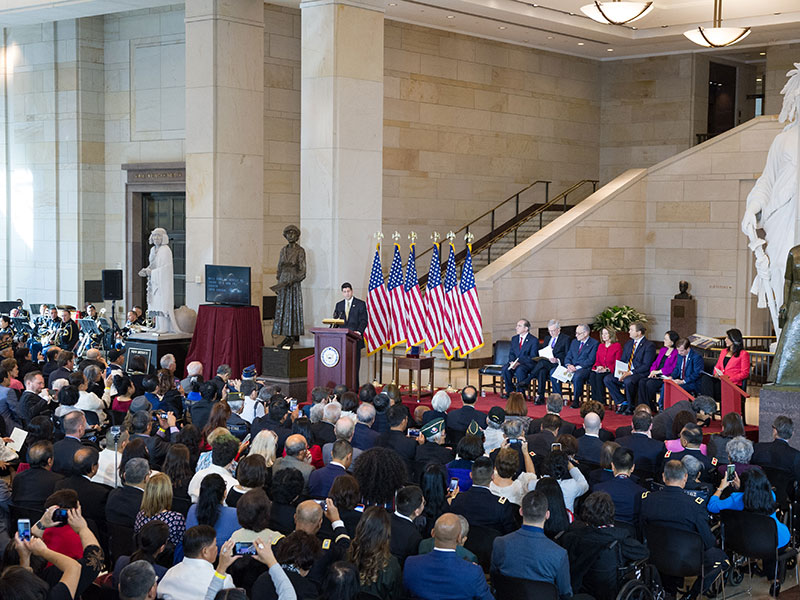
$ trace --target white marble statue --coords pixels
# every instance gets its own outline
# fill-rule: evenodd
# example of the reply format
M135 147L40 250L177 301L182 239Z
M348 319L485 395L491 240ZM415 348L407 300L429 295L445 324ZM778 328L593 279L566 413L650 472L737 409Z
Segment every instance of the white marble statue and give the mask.
M777 135L770 147L765 168L747 198L745 212L740 227L750 240L749 247L755 253L757 274L750 291L759 296L758 307L769 308L776 334L780 331L778 324L778 312L784 300L784 274L789 250L799 243L800 230L797 226L798 215L798 144L800 140L798 121L798 104L800 100L800 63L794 63L795 68L787 73L789 79L781 92L784 96L779 122L788 123L782 132ZM766 239L758 237L756 228L761 228L765 231Z
M177 325L174 312L174 285L173 258L167 233L163 228L155 228L151 233L148 242L153 244L149 256L149 265L140 271L138 275L148 278L147 287L147 301L148 313L155 316L155 332L160 333L181 333Z

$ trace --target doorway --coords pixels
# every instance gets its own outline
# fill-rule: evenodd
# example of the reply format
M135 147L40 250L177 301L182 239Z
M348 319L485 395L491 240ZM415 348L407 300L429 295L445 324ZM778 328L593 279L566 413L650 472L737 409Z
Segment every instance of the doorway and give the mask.
M185 199L185 193L165 192L142 193L142 264L148 265L150 247L148 240L151 231L158 227L165 229L168 235L173 257L174 289L174 303L176 309L185 303L186 278L185 257L186 238ZM146 289L143 300L142 306L146 304Z
M736 92L737 68L729 65L711 62L709 66L708 120L708 136L712 137L733 128L736 124Z

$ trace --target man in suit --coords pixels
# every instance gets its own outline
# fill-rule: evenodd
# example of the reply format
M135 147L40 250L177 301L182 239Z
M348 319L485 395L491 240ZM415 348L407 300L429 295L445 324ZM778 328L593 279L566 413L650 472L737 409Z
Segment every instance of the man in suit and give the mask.
M202 431L208 420L212 409L217 400L217 389L211 381L200 383L199 391L201 398L191 404L190 411L192 424Z
M315 470L314 466L310 464L310 455L306 439L301 434L292 434L286 439L285 448L286 454L275 461L273 468L273 474L283 469L290 468L298 469L303 476L305 485L303 491L308 491L308 486L310 474Z
M699 390L699 384L701 376L703 372L703 360L701 355L691 348L690 340L684 338L675 343L679 357L675 367L669 377L687 391L693 394L697 394Z
M312 433L318 445L323 446L326 444L335 442L337 438L334 429L335 424L338 422L341 415L341 404L336 401L332 401L324 405L322 412L322 420L311 424Z
M354 433L355 425L349 417L341 417L336 423L334 428L335 438L334 442L323 444L322 451L323 464L328 465L332 459L332 452L334 444L339 440L347 441L351 446L353 452L351 465L364 452L360 449L352 447L352 441Z
M511 338L509 354L509 361L502 367L502 376L504 383L504 392L501 398L507 398L512 391L518 391L524 394L528 387L533 376L534 366L533 357L538 356L539 342L537 338L529 333L530 329L530 321L521 318L516 325L516 334ZM516 387L513 381L516 376Z
M589 412L584 418L584 434L578 438L578 451L576 457L579 461L584 461L596 464L601 464L603 443L599 437L601 422L600 418L595 412Z
M540 420L540 428L538 432L527 436L529 448L537 455L548 457L551 451L551 446L556 440L556 438L562 425L562 420L560 416L556 414L547 414Z
M642 494L646 490L630 478L634 468L634 453L627 448L621 447L615 450L612 459L613 479L596 484L591 491L605 492L610 495L615 507L615 519L635 526L638 525Z
M124 471L125 477L125 485L115 489L109 493L106 504L106 522L133 528L135 519L140 509L146 482L149 477L150 469L148 461L143 458L133 458L126 463Z
M645 325L639 321L630 325L629 330L630 340L626 343L620 360L627 364L627 370L621 373L619 379L611 372L604 377L603 381L617 407L617 413L632 414L632 408L636 403L636 397L640 380L649 376L650 367L656 356L655 346L645 337L646 329ZM620 392L624 387L625 396Z
M653 418L651 434L653 439L664 441L672 434L672 426L675 416L682 411L689 411L695 414L697 423L705 426L713 416L716 411L717 405L715 400L708 396L699 395L693 401L681 400L669 408L660 412Z
M681 460L686 456L692 456L702 463L703 469L700 473L700 481L706 483L715 483L717 476L716 469L718 465L717 459L703 454L700 447L703 439L703 434L701 428L697 425L693 423L686 424L680 434L681 443L684 449L679 452L672 452L667 450L664 455L664 462L671 460Z
M584 384L588 378L595 360L599 342L590 337L590 327L586 324L579 324L576 329L576 337L571 342L564 361L564 366L572 375L573 397L572 408L579 408L580 400L583 394ZM551 377L551 389L556 393L561 394L562 389L561 382Z
M564 401L562 395L553 393L548 395L546 399L546 414L552 414L560 417L560 413L564 407ZM574 424L562 419L561 425L558 431L557 436L564 434L574 435L576 427ZM541 425L543 418L539 418L531 420L527 433L532 435L538 433L541 429Z
M523 520L522 527L517 531L495 539L491 559L491 572L522 579L551 582L555 585L561 598L568 598L572 596L568 556L566 550L548 538L543 531L545 521L549 518L548 501L543 492L531 491L524 496L520 510Z
M74 354L69 351L63 350L58 353L57 363L58 367L50 373L48 380L48 388L52 389L54 381L58 379L68 379L69 375L73 372L74 366Z
M81 439L85 432L87 426L85 417L82 411L73 411L66 414L62 419L63 428L65 432L65 437L54 444L54 455L53 472L66 476L73 474L75 465L73 459L76 451L83 447Z
M533 376L537 377L537 386L535 404L540 405L544 403L544 394L547 380L555 369L560 364L564 364L569 346L569 340L568 336L559 334L561 330L560 323L556 320L550 320L548 323L548 330L549 334L545 340L543 347L549 347L553 354L553 358L547 359L542 358L536 364L533 371Z
M473 462L471 472L473 483L472 487L467 491L458 493L451 503L451 509L453 513L464 516L472 526L486 527L497 531L501 534L509 533L517 528L517 523L514 516L513 504L502 497L495 496L489 488L493 472L493 466L491 460L487 457L480 457Z
M439 418L431 421L424 425L421 430L421 434L425 439L424 443L418 446L415 453L414 476L414 480L418 480L427 465L433 463L445 465L455 459L454 451L444 445L446 436L444 419Z
M637 410L632 417L632 434L616 439L621 447L628 449L633 452L636 470L653 475L661 471L661 461L666 450L663 441L652 439L650 435L653 418L648 412Z
M388 412L388 422L391 429L379 437L377 445L395 450L403 459L406 464L409 474L413 473L413 465L415 458L418 442L416 438L409 437L406 433L408 422L408 413L404 406L398 405L393 405Z
M5 436L10 436L14 428L23 428L22 420L19 411L19 402L15 390L9 387L10 383L10 375L4 370L0 369L0 418L3 418ZM33 373L28 373L24 379L27 388L29 381L29 376L34 377L43 382L41 375L37 370L35 377Z
M74 453L74 470L73 474L56 483L55 490L72 489L78 494L84 516L93 520L98 523L104 523L106 519L106 503L112 488L90 481L98 471L99 455L97 449L90 447L82 447Z
M463 405L462 408L453 410L447 413L446 420L446 428L449 436L452 432L462 435L466 432L470 422L474 420L481 429L485 429L487 415L474 407L478 397L477 389L473 386L469 385L463 388L461 393Z
M173 413L168 413L167 419L158 418L159 424L159 432L155 435L150 435L151 428L153 422L150 410L140 410L133 413L131 421L131 434L130 439L142 439L149 452L149 460L152 470L160 470L173 440L176 439L179 431L176 425L176 419Z
M403 576L403 584L413 597L422 600L494 600L481 567L459 557L456 553L461 527L458 517L451 513L445 513L437 519L433 532L434 550L427 554L411 556L406 560Z
M774 420L772 426L772 442L761 442L754 445L754 451L750 461L754 465L782 470L793 474L795 480L800 479L800 452L789 445L788 440L793 436L793 422L791 418L780 415Z
M408 485L397 491L395 504L396 508L391 518L391 534L390 538L391 552L397 559L402 569L407 557L418 554L418 548L422 537L413 520L421 515L425 507L425 500L421 488L415 485Z
M354 297L352 286L348 281L341 285L343 299L336 304L333 316L336 318L344 319L345 323L336 327L345 328L355 332L359 337L357 342L356 363L356 376L355 389L359 389L359 371L360 367L361 353L365 346L363 336L368 324L368 315L366 303L362 300Z
M48 508L44 504L46 499L53 493L55 486L63 477L52 471L54 446L51 442L43 440L35 443L28 449L27 458L31 468L16 475L13 480L12 487L11 502L15 505L31 509L42 510Z
M326 498L335 479L340 475L346 474L351 464L353 456L353 449L349 442L344 440L338 440L333 444L331 461L322 468L312 471L309 475L308 485L309 491L309 495L314 498L322 499Z
M289 404L282 395L271 400L267 410L267 414L254 420L251 426L251 436L254 438L260 430L267 429L272 431L277 435L278 439L276 447L276 455L283 455L284 445L291 432L291 420L289 417Z
M354 447L365 451L375 446L380 434L372 428L375 418L376 412L374 407L370 404L363 404L358 407L356 414L357 420L353 437L352 444Z

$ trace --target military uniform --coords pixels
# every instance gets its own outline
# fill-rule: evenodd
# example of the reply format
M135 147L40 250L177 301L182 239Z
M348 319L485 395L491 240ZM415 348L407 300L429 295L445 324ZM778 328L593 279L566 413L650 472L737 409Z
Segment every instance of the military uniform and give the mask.
M667 451L664 455L662 463L662 471L664 465L671 460L676 460L681 461L686 456L691 456L699 460L703 465L703 470L700 474L700 481L708 483L715 483L717 478L717 467L719 463L716 458L709 457L703 454L699 449L685 449L679 452L675 452Z
M721 571L729 568L730 564L724 551L716 546L716 540L709 526L709 516L705 501L701 498L688 496L679 486L666 486L663 490L656 492L646 492L642 494L640 519L645 531L649 523L697 533L701 536L704 547L703 563L705 576L701 591L706 591ZM666 590L674 592L679 584L673 578L662 577ZM692 592L699 592L699 577Z
M455 514L464 516L471 525L491 528L503 535L510 533L518 528L514 515L514 505L505 498L496 496L486 487L473 485L468 491L458 493L451 503L451 511Z
M344 525L339 523L333 530L331 535L330 530L327 533L319 532L317 537L320 541L321 547L321 555L316 559L308 573L308 578L312 581L321 586L328 571L330 566L337 561L344 560L350 545L351 539Z

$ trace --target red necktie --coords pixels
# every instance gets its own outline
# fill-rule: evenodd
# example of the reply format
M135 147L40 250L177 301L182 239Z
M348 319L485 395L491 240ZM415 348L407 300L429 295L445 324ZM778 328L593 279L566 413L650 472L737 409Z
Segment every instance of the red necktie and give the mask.
M684 376L686 361L688 356L684 356L683 359L681 370L681 377L680 377L683 381Z
M519 346L521 350L522 347L524 338L522 337L520 337L520 341Z

